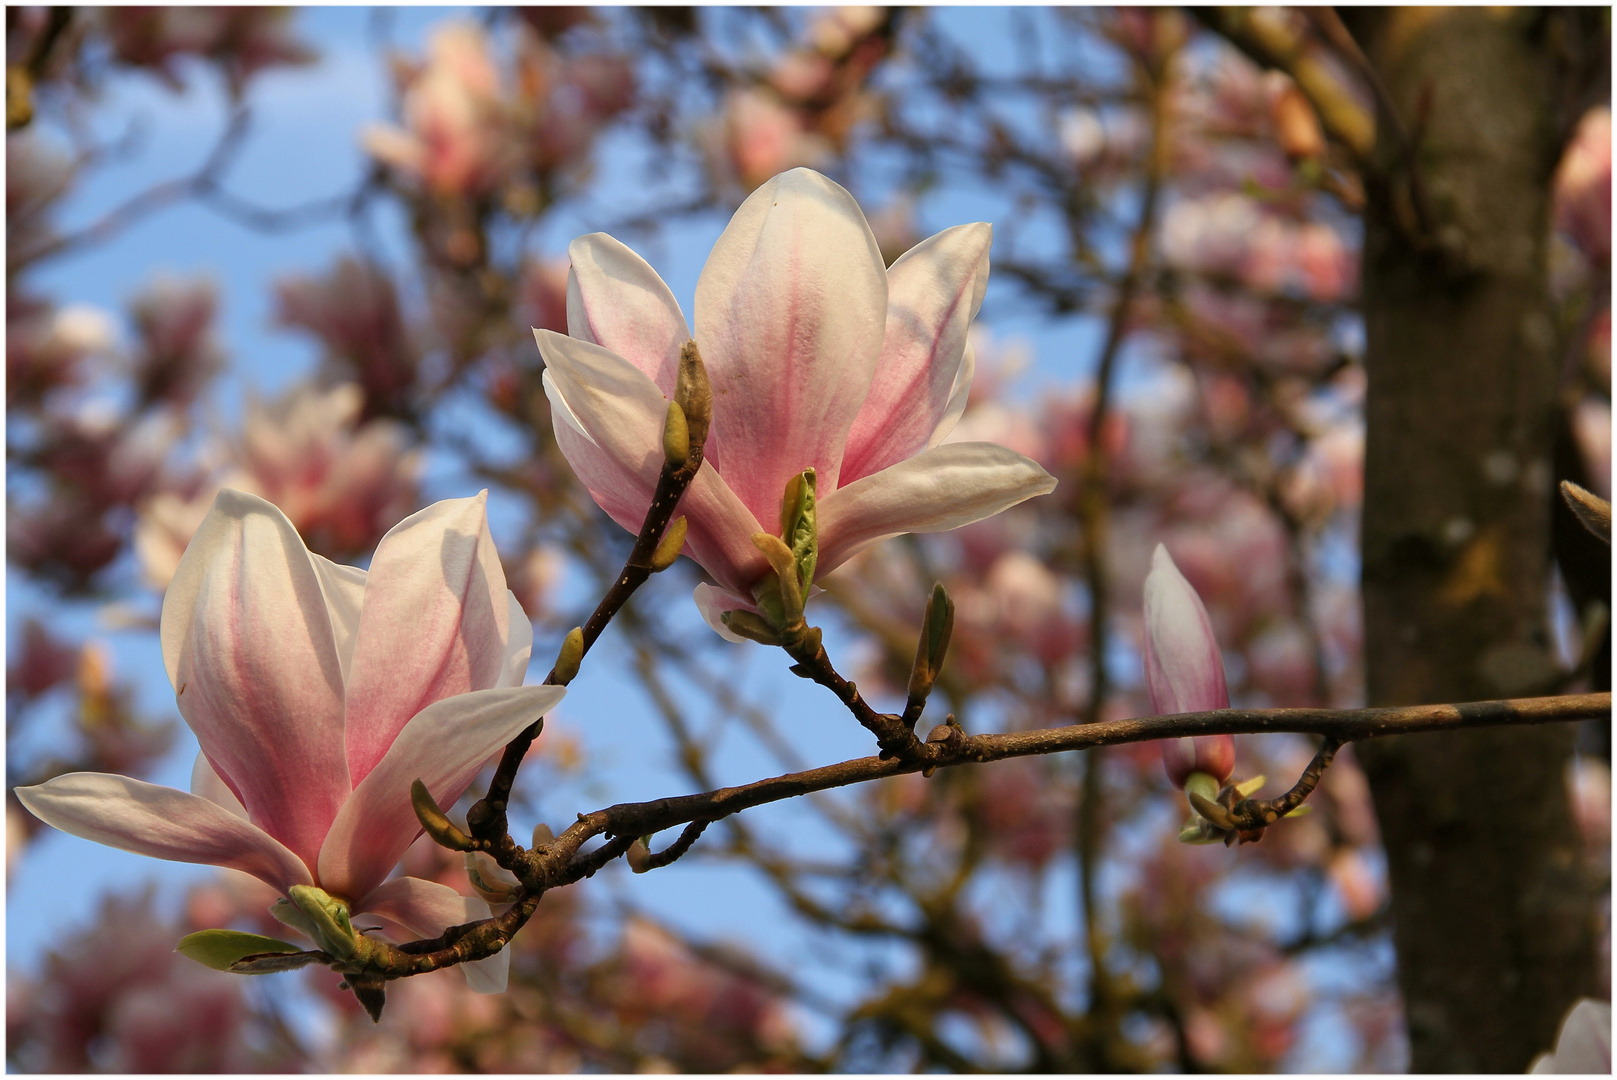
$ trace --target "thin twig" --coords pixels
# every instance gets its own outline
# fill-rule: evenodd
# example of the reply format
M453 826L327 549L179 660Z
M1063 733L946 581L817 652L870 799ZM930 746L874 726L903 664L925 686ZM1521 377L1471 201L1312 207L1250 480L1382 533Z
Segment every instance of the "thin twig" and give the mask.
M718 790L648 802L619 804L584 815L551 843L527 854L521 875L525 889L510 909L490 919L450 928L438 938L396 946L378 940L371 968L392 980L494 955L530 918L543 891L580 881L628 850L635 838L699 820L713 821L761 805L908 772L1174 737L1287 731L1320 734L1344 743L1402 734L1609 718L1611 693L1464 703L1336 710L1320 708L1236 709L1109 721L1040 730L972 736L926 746L929 765L897 758L867 757ZM580 846L599 835L613 838L587 855L576 856Z
M582 628L582 655L586 655L607 625L641 585L656 571L651 560L681 498L701 468L706 430L704 425L699 436L691 438L687 458L679 464L665 459L645 519L623 569ZM492 855L507 869L512 869L519 850L508 834L506 811L518 768L542 726L542 717L506 746L485 797L470 807L467 820L474 837L493 843ZM544 680L546 685L556 685L559 681L554 667Z

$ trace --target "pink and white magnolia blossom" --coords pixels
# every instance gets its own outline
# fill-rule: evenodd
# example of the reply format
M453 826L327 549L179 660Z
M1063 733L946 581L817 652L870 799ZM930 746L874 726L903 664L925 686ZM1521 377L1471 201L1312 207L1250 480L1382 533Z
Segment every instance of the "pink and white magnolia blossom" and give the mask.
M1147 688L1155 713L1161 715L1224 709L1230 704L1221 654L1205 606L1163 545L1157 544L1144 586L1145 668ZM1233 771L1235 752L1233 737L1227 734L1163 740L1162 750L1163 763L1171 781L1181 788L1193 772L1205 773L1222 783Z
M710 625L729 640L739 640L719 620L724 610L756 610L751 591L770 570L751 538L760 531L778 532L783 488L793 475L815 468L818 494L818 575L828 573L867 545L898 534L952 530L1051 490L1056 481L1028 457L990 443L943 443L965 408L974 364L966 333L986 291L991 228L986 222L955 226L922 242L886 269L865 217L849 192L813 170L795 169L770 179L745 200L713 248L696 288L694 337L712 379L713 415L704 464L680 503L690 529L684 551L712 575L717 586L697 586L696 602ZM618 524L638 532L662 463L661 433L682 347L693 335L671 291L645 261L614 238L597 232L571 243L567 336L536 329L559 447L598 503Z
M71 773L16 792L23 805L47 823L76 836L153 857L231 867L258 877L285 895L295 885L315 885L361 912L422 938L491 913L487 904L434 881L388 876L421 829L411 804L410 785L419 777L442 806L454 803L492 754L562 699L562 688L521 685L531 653L532 625L507 587L485 516L486 495L436 503L398 524L381 540L368 572L311 554L281 510L257 496L225 489L192 540L165 595L160 634L164 660L182 715L201 743L190 794L109 773ZM504 952L464 968L474 990L503 991L509 960Z

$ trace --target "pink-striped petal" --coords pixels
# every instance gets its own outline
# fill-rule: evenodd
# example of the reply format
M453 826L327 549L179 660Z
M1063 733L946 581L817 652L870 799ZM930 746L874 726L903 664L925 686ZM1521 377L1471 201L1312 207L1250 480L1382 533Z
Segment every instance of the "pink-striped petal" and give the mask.
M384 756L357 787L337 815L318 858L319 884L329 892L349 898L367 896L390 872L421 829L410 802L411 783L419 777L439 804L446 807L458 799L483 764L515 735L553 708L565 693L560 686L523 686L479 691L436 702L426 707L406 724Z
M294 528L275 506L255 496L227 489L221 491L181 560L164 601L160 634L166 666L176 689L179 708L211 762L248 811L253 822L313 866L325 832L351 787L343 747L343 682L331 620L317 570Z
M883 349L869 393L850 431L840 481L847 484L905 459L927 447L949 408L967 345L967 332L982 303L988 280L992 227L985 223L973 223L942 231L903 254L888 271L888 304Z
M813 466L823 491L837 486L847 434L868 392L881 351L887 312L887 278L877 244L856 202L846 190L812 170L794 169L769 180L745 200L715 245L701 275L696 291L695 336L708 367L715 400L708 454L734 492L759 520L774 523L785 483L794 474Z
M97 773L69 773L36 786L15 788L19 801L38 818L63 832L119 849L166 860L217 865L246 872L286 893L293 884L314 884L307 866L288 848L245 819L203 797L117 775Z
M606 233L594 233L575 239L567 248L571 262L568 285L567 310L569 336L601 346L632 362L668 396L673 393L681 349L692 336L677 302L661 278L639 255Z
M1159 543L1153 553L1152 568L1144 583L1145 659L1147 688L1156 714L1161 715L1221 709L1230 706L1222 657L1208 614L1198 594L1178 569L1165 547Z
M1057 481L1034 461L1004 447L988 443L952 443L939 446L830 493L819 505L819 575L826 574L871 543L899 534L947 531L989 517L1030 498L1050 492Z
M599 505L623 527L637 534L643 522L663 462L661 436L668 400L640 370L608 350L548 331L534 331L547 365L543 381L556 414L563 420L555 425L558 446ZM725 586L743 591L767 571L767 565L750 539L760 528L758 521L709 462L698 473L677 508L688 520L686 552Z
M355 915L364 912L389 920L420 939L437 938L447 927L490 918L492 912L488 903L480 898L463 896L454 889L441 883L413 877L402 877L383 882L355 907ZM488 994L503 993L507 985L510 960L509 949L503 950L482 961L458 965L473 992Z
M504 572L486 524L486 491L474 497L437 502L395 526L380 542L368 575L347 694L347 761L355 784L362 782L409 720L434 701L496 686L506 665L511 614Z

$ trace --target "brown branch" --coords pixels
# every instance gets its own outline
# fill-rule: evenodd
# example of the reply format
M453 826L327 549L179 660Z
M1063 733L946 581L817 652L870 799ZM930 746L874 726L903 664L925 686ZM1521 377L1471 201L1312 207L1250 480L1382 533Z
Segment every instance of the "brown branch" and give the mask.
M904 773L1019 757L1184 736L1286 732L1315 733L1341 743L1411 733L1588 720L1610 716L1610 693L1556 697L1342 710L1303 708L1251 710L1237 709L1128 719L1040 730L962 737L926 744L928 763L892 758L868 757L702 793L613 806L583 815L557 839L522 856L523 893L508 910L488 920L449 928L441 937L397 946L373 938L375 951L365 970L392 980L494 955L528 921L544 890L577 882L628 850L637 837L698 821L713 821L760 805ZM587 855L574 857L585 842L603 834L612 839Z
M683 461L665 459L645 518L623 569L582 628L582 658L635 591L656 571L652 560L681 498L700 469L711 410L711 399L694 340L685 345L680 377L683 397L688 368L695 371L704 401L687 409L701 414L689 416L688 451ZM542 726L542 717L506 746L486 795L468 810L468 823L473 836L492 845L491 852L504 868L516 871L520 850L509 836L506 811L518 768ZM554 667L544 681L548 686L564 682Z
M926 749L912 729L913 720L907 725L903 716L877 712L862 698L855 684L842 677L832 665L817 635L812 637L812 653L806 648L788 648L789 653L797 663L790 669L792 673L830 689L859 722L876 736L882 759L896 757L920 763L926 756Z

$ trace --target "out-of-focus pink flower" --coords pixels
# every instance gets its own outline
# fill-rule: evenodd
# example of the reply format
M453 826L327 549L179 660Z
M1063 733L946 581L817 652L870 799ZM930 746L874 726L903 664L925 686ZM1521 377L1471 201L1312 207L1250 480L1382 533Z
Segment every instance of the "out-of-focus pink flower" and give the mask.
M1574 438L1587 464L1592 490L1607 498L1611 494L1612 412L1609 402L1586 397L1573 409L1571 419Z
M557 260L534 260L524 267L519 292L522 313L532 327L564 333L567 329L567 303L569 272L568 262Z
M174 59L187 54L205 56L221 62L233 94L239 95L248 79L258 71L277 65L300 65L314 61L316 53L290 35L291 10L267 7L130 7L101 9L100 15L117 60L133 66L149 68L175 90L184 87Z
M817 173L801 169L778 176L746 199L717 243L698 282L695 336L712 382L714 407L706 461L680 504L690 526L685 551L717 579L718 587L698 586L697 602L711 626L734 639L719 619L723 611L755 608L751 591L769 571L751 537L777 523L785 483L811 467L818 483L818 573L825 574L871 543L902 533L945 531L986 517L1053 488L1056 481L1034 462L1001 446L983 443L940 444L964 409L972 371L965 333L986 289L990 228L984 224L956 226L923 242L886 270L864 217L848 192ZM661 467L661 432L682 346L693 337L670 290L640 257L604 233L573 241L568 336L537 330L559 447L599 504L624 527L638 531Z
M406 449L408 436L401 424L382 418L358 425L363 405L363 393L354 384L342 384L323 391L306 385L294 388L282 401L267 406L249 402L242 435L242 466L254 480L255 492L275 503L320 550L348 553L366 550L389 521L397 520L414 501L418 455Z
M173 952L172 942L186 930L156 918L149 890L143 897L107 896L96 920L48 956L37 984L22 978L8 979L8 1054L24 1071L46 1073L101 1071L131 1073L279 1071L289 1063L254 1053L246 1026L250 1018L240 981L192 962Z
M730 169L745 188L750 191L777 174L792 168L819 166L830 156L833 147L825 137L809 130L805 117L800 111L783 103L771 92L757 88L744 88L730 93L724 108L723 147Z
M1145 641L1144 648L1146 682L1153 709L1159 715L1216 710L1230 707L1222 656L1204 605L1161 543L1153 553L1152 568L1145 581L1144 594ZM1206 773L1222 783L1233 771L1235 751L1232 735L1215 735L1162 741L1163 763L1174 786L1182 786L1192 772Z
M361 136L366 150L380 160L400 170L416 175L437 195L474 196L498 189L518 161L517 148L504 132L499 77L482 30L471 22L451 21L438 29L431 39L428 64L405 91L403 111L408 131L385 125L370 125Z
M88 305L70 305L54 309L47 302L14 294L7 297L7 405L36 404L54 388L79 383L87 357L110 355L114 342L112 321L106 312Z
M180 406L188 405L224 365L223 352L212 330L218 295L212 283L202 278L194 281L160 279L137 296L130 308L139 340L134 362L135 381L143 402L168 401Z
M281 325L301 328L315 335L326 350L328 362L334 362L365 389L366 416L382 413L400 414L407 411L420 360L419 350L402 316L395 285L383 270L370 263L343 257L331 273L322 278L293 278L277 283L277 320Z
M256 496L225 490L194 537L165 596L161 633L164 661L182 713L202 744L190 794L112 774L75 772L16 792L23 805L49 824L78 836L154 857L227 866L255 875L285 894L295 885L318 885L333 896L422 937L488 914L487 906L437 884L407 877L383 881L420 830L408 793L418 777L441 804L453 803L490 755L562 698L561 688L521 686L531 649L532 627L509 591L485 521L485 495L437 503L401 523L380 542L369 573L310 554L282 512ZM466 969L473 986L504 989L504 953Z
M1579 1000L1565 1017L1558 1033L1554 1051L1540 1054L1528 1069L1529 1074L1583 1074L1606 1075L1611 1073L1612 1064L1611 1045L1612 1015L1610 1003L1589 998Z
M77 662L77 650L67 643L58 639L36 618L29 618L23 621L21 638L22 648L8 667L6 681L8 693L15 690L26 697L34 697L44 693L73 675Z
M1568 772L1568 786L1574 818L1590 852L1609 854L1612 829L1611 812L1612 808L1611 769L1606 763L1590 757L1580 755L1570 764Z
M1073 815L1070 797L1031 759L1017 759L982 771L980 782L980 801L977 810L994 851L1009 862L1032 868L1042 867L1054 856L1065 848Z
M1612 226L1611 212L1612 162L1611 113L1609 107L1602 106L1590 110L1582 119L1561 161L1555 179L1555 211L1557 225L1566 232L1591 263L1602 266L1610 261Z
M1340 850L1330 862L1326 871L1328 879L1335 888L1348 918L1353 921L1365 919L1376 913L1383 903L1385 892L1382 880L1375 874L1363 853L1354 847Z
M415 501L419 454L407 449L407 433L399 423L381 417L357 426L364 395L354 384L341 384L326 390L300 384L275 403L248 402L236 463L221 477L189 494L182 490L160 491L141 504L133 541L144 578L155 588L165 587L178 565L183 551L208 511L221 485L249 492L274 502L314 548L332 555L355 555L371 548L390 523L405 515Z

